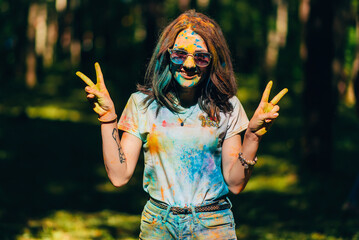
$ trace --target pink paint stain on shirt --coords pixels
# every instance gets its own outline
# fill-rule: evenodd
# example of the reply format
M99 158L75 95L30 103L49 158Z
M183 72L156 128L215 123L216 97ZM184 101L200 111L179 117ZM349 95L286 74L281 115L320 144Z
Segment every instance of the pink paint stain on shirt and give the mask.
M165 127L167 126L167 122L164 120L163 119L162 126Z

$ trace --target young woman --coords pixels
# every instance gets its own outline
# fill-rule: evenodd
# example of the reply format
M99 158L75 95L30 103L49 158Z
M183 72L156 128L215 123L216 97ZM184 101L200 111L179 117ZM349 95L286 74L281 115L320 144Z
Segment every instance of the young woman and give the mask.
M125 185L133 174L141 149L144 151L145 163L143 186L150 198L142 212L140 239L236 239L233 217L230 202L225 196L230 192L237 194L243 190L249 179L256 160L256 154L260 140L272 123L278 116L279 107L277 103L288 90L282 90L272 101L268 102L272 81L267 85L260 103L250 122L239 100L235 95L237 89L229 51L221 30L217 23L203 14L191 10L182 14L165 28L155 49L147 71L145 85L138 85L139 91L132 94L118 123L114 105L106 88L99 64L95 64L97 79L96 85L83 74L77 71L77 75L87 83L87 98L94 102L94 111L99 115L103 144L103 154L105 166L110 180L117 187ZM240 133L246 129L242 142ZM118 129L123 131L122 138L119 137Z

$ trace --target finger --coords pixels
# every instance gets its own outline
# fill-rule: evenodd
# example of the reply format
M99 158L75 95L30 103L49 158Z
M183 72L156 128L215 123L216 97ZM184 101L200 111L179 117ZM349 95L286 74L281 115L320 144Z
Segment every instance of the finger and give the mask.
M94 99L95 97L95 95L93 94L88 94L86 97L89 99Z
M260 119L264 120L267 124L268 123L275 119L279 116L279 113L277 112L270 112L268 113L262 114L260 117Z
M289 89L285 88L277 94L271 101L270 103L273 103L271 104L276 105L281 99L288 91L288 90Z
M264 135L267 131L265 127L264 127L260 129L255 132L256 135L260 136Z
M98 102L94 102L94 106L93 110L98 114L101 116L105 114L107 112L102 108L101 108Z
M101 96L101 92L96 89L97 88L87 86L86 88L85 86L85 91L90 94L93 94L98 97L100 94Z
M271 80L267 85L263 93L261 101L264 102L268 102L269 97L270 93L273 83Z
M96 85L92 82L92 80L82 73L78 71L77 70L76 75L82 79L87 85L92 87Z
M97 79L97 83L103 84L104 82L103 76L100 66L98 62L96 62L95 65Z
M270 112L274 113L279 111L280 109L281 108L277 105L276 104Z
M267 113L275 111L279 111L279 107L278 105L274 105L270 103L265 103L263 104L262 105L262 109L264 113Z

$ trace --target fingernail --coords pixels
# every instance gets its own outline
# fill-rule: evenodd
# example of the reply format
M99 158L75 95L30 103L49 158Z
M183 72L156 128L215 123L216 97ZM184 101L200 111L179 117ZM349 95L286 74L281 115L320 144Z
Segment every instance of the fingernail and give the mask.
M274 116L278 116L280 114L278 113L274 113Z

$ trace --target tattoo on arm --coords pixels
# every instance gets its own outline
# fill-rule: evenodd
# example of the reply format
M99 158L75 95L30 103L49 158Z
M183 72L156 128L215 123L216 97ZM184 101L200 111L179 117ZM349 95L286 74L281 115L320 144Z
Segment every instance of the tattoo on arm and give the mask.
M119 131L115 128L114 127L112 134L112 136L117 145L119 153L119 155L120 163L124 163L125 161L125 156L123 151L120 145L117 140L118 132Z

